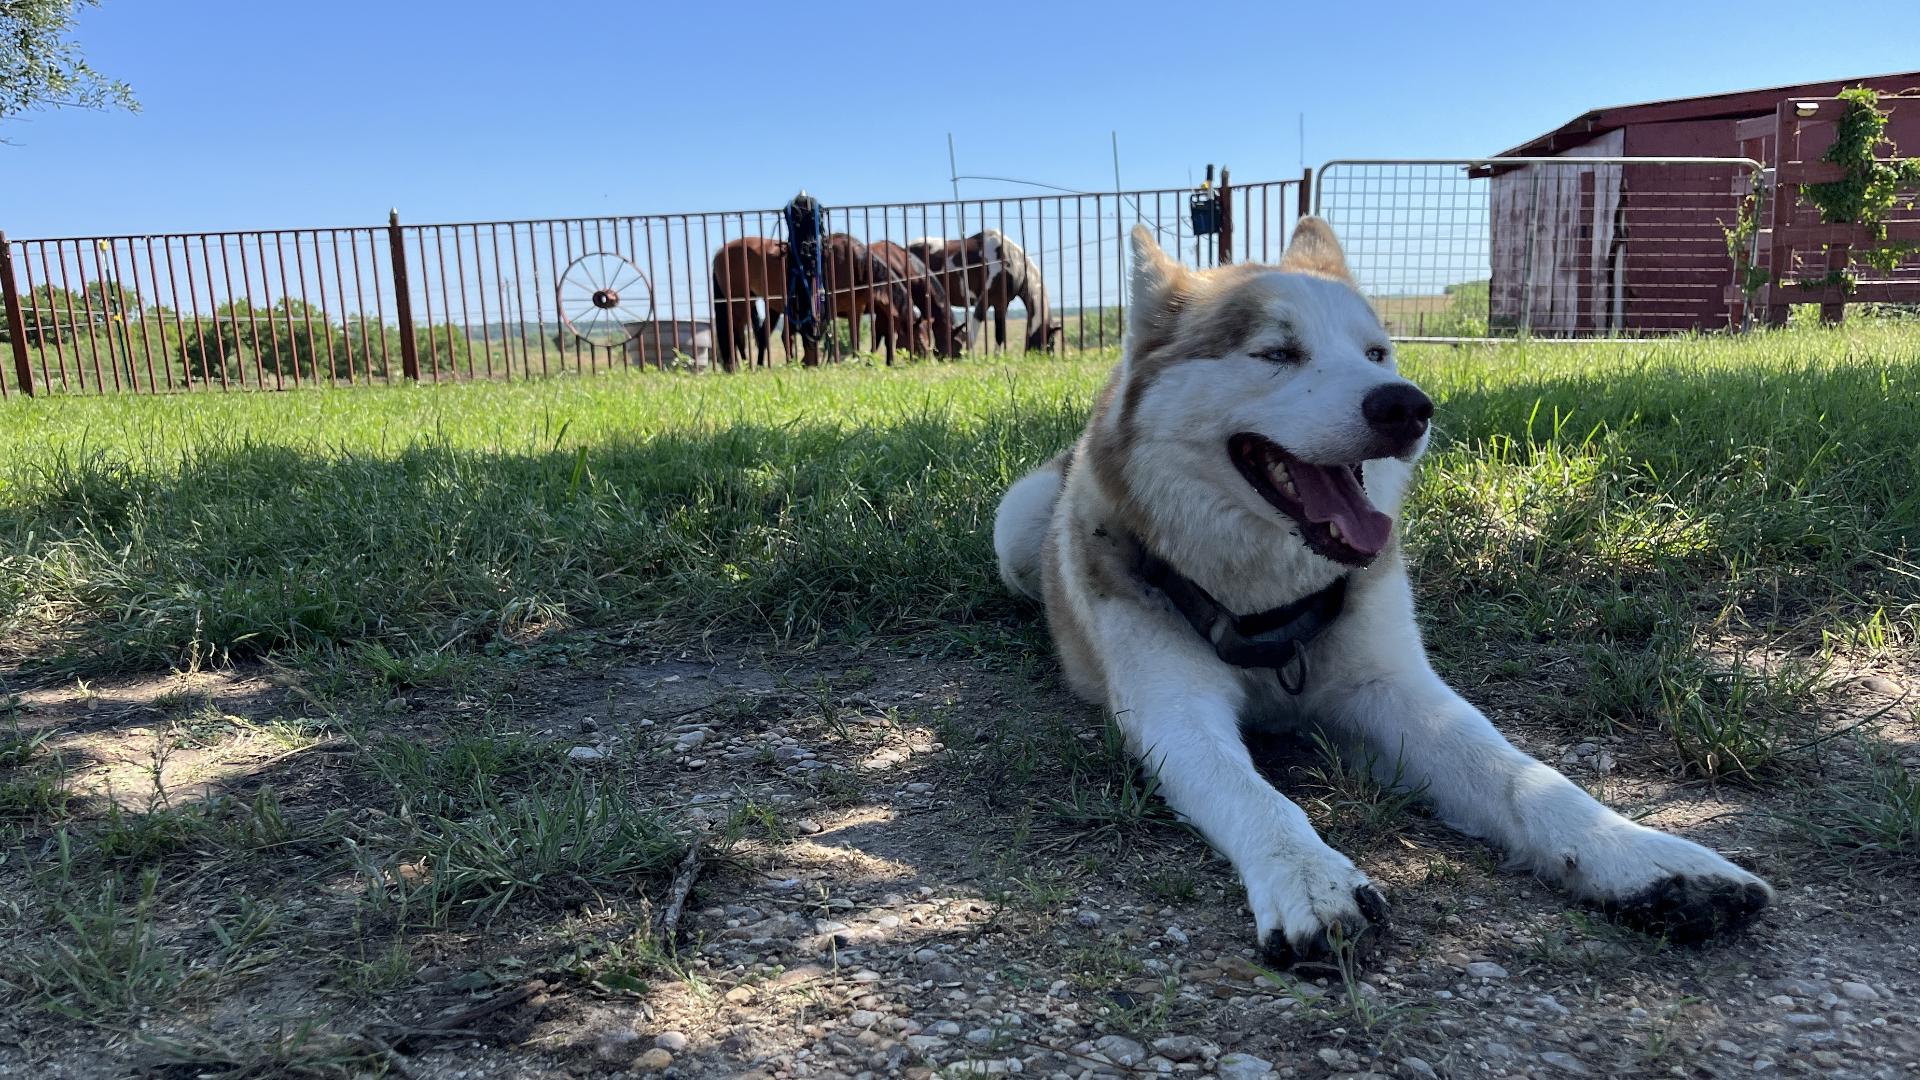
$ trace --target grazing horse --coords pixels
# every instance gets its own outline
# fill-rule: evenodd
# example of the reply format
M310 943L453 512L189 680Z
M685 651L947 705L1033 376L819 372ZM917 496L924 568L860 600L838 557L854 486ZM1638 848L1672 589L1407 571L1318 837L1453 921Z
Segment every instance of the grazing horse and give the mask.
M838 232L827 237L824 286L832 303L829 318L847 318L857 346L861 319L872 313L876 342L884 342L887 360L891 364L896 346L915 353L924 352L928 332L914 317L915 297L921 294L922 311L940 313L932 319L931 334L946 355L958 355L948 303L942 292L936 300L937 277L904 250L886 243L872 247ZM734 370L738 359L747 357L747 335L751 331L756 365L766 366L772 329L783 324L789 245L777 238L750 236L728 241L715 255L712 266L715 336L719 362L725 370ZM803 342L802 362L811 367L819 362L817 342ZM791 320L784 323L788 356L796 353ZM764 319L755 303L764 303Z
M993 314L996 347L1005 348L1007 338L1007 313L1013 299L1018 298L1028 313L1026 350L1047 351L1058 335L1053 323L1041 269L1026 252L996 229L986 229L962 240L923 237L907 245L910 252L920 258L938 275L955 306L968 308L970 317L984 324L990 308Z
M906 281L867 245L842 232L827 237L826 278L833 318L847 318L852 342L858 346L862 316L871 313L874 317L874 336L884 341L886 363L893 364L896 345L911 353L924 353L925 345L920 326L915 322L913 300Z
M754 362L762 367L768 364L769 331L784 310L788 246L785 241L770 237L748 236L726 242L713 259L714 328L718 358L724 370L735 370L736 357L745 358L747 334L751 329L755 348ZM764 302L767 316L763 319L754 305L756 297ZM809 348L806 363L818 363L817 353ZM791 340L787 341L789 357L793 352Z
M906 282L913 302L919 313L918 323L924 333L931 333L934 347L940 356L952 358L963 355L967 344L965 324L955 325L951 312L952 305L940 275L935 274L922 260L901 246L885 240L868 243L869 250L895 274Z

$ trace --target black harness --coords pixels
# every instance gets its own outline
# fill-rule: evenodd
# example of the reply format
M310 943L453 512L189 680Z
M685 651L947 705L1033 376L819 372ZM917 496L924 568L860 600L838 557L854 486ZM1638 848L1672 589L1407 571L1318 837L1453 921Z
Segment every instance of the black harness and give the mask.
M1146 581L1165 595L1225 663L1244 668L1273 668L1283 689L1296 697L1303 691L1307 676L1306 645L1329 627L1342 612L1349 582L1344 573L1327 587L1288 604L1243 616L1233 614L1199 586L1141 544L1139 571Z

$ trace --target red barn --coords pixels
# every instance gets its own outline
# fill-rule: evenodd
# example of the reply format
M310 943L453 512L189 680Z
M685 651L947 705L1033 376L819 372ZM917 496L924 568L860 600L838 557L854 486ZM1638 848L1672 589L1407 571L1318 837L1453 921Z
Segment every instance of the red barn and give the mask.
M1670 165L1576 165L1573 159L1585 157L1750 157L1771 166L1776 150L1770 126L1739 122L1774 117L1783 101L1832 97L1842 89L1864 85L1887 95L1920 87L1920 71L1715 94L1593 110L1495 157L1565 157L1569 165L1486 167L1477 174L1490 177L1491 320L1496 327L1527 326L1542 335L1725 329L1734 308L1726 293L1735 276L1723 231L1735 222L1746 179L1739 169ZM1920 153L1920 110L1896 112L1888 133L1905 155Z

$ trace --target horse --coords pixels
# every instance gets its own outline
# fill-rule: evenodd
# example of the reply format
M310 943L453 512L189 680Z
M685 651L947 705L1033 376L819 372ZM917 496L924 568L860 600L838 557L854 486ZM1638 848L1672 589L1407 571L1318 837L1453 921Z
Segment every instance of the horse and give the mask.
M754 362L761 367L768 365L769 331L783 312L787 275L787 242L772 237L748 236L726 242L714 256L712 280L716 349L723 369L734 371L737 357L746 356L746 336L751 329L755 348ZM764 302L767 316L763 319L754 303L756 297ZM805 363L818 363L817 352L809 348ZM792 355L792 341L788 341L788 356Z
M941 279L919 258L904 248L887 240L869 242L868 249L897 276L905 280L914 304L920 313L919 323L923 333L931 333L935 348L942 357L953 358L963 355L967 344L966 324L956 326L952 317L949 295Z
M1059 335L1052 320L1042 273L1034 259L997 229L985 229L965 239L923 238L909 243L906 248L933 269L957 307L967 307L970 317L984 324L990 308L993 314L996 347L1005 348L1007 337L1007 314L1012 300L1018 297L1028 314L1026 350L1047 351Z
M832 317L848 319L851 339L858 346L861 318L870 312L874 317L874 336L884 342L886 363L892 365L897 345L910 353L924 353L925 341L920 325L915 321L913 299L905 278L893 270L884 259L874 253L870 247L845 233L833 233L827 238L826 279Z
M899 247L883 242L879 251L842 232L827 237L824 286L830 301L828 319L847 318L854 341L858 341L861 319L873 314L875 344L884 343L887 361L892 364L896 346L913 353L924 352L929 329L914 318L915 290L909 284L918 273L923 311L939 310L943 316L932 320L931 334L947 355L959 355L952 343L954 332L943 293L934 309L935 276ZM712 266L715 336L719 362L725 370L735 370L736 359L747 356L747 334L752 333L756 365L767 365L771 330L781 325L785 307L789 247L785 240L751 235L726 242L716 254ZM820 362L816 341L805 341L801 361L810 367ZM795 352L791 319L784 324L788 356ZM764 319L754 303L757 299L765 306Z

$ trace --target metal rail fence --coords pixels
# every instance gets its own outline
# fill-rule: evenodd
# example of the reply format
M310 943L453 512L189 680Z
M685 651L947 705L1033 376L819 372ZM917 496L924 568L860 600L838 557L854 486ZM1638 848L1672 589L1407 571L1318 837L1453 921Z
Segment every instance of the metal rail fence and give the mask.
M1746 279L1752 256L1739 266L1727 240L1762 166L1750 158L1564 156L1475 159L1342 160L1326 163L1315 177L1315 206L1341 236L1357 279L1396 338L1434 340L1522 336L1571 339L1741 328L1747 309L1729 289Z
M8 240L0 233L0 285L11 361L0 374L0 395L282 389L305 386L537 377L636 366L728 367L792 362L799 352L775 325L784 284L716 301L716 270L728 274L727 253L752 242L783 246L780 210L408 225L395 212L386 225ZM985 255L950 258L943 268L907 266L915 323L903 342L886 320L889 282L868 264L828 261L827 295L846 308L825 344L828 357L866 349L883 333L889 345L934 349L920 329L940 318L964 327L949 354L1022 347L1036 308L1045 307L1054 326L1038 328L1051 346L1084 349L1118 345L1126 275L1126 231L1138 220L1156 231L1164 248L1197 265L1276 258L1309 197L1310 177L1233 186L1223 177L1209 216L1197 213L1190 188L826 207L828 229L883 251L929 237L960 241L993 229L999 242ZM967 275L1013 265L1012 249L1021 249L1036 270L1026 298L991 293ZM955 285L948 312L934 312L930 280ZM983 300L993 321L979 323Z

